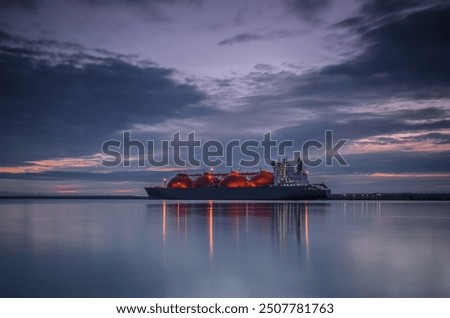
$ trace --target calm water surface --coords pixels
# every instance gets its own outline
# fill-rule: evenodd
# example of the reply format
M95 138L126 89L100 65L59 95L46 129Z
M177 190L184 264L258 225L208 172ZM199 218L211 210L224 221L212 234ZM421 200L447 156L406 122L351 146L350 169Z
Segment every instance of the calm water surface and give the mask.
M155 201L87 200L2 200L0 204L0 297L7 297L283 297L450 297L450 202L388 202L364 201L264 202L201 202L183 203Z

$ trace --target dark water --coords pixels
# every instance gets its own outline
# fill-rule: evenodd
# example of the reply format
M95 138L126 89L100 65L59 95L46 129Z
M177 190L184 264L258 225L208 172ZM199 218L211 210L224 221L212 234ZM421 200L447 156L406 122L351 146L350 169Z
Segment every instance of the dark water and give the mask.
M0 297L213 297L217 296L286 297L450 297L450 202L343 202L339 201L309 202L225 202L169 203L146 201L36 200L14 201L3 200L0 204Z

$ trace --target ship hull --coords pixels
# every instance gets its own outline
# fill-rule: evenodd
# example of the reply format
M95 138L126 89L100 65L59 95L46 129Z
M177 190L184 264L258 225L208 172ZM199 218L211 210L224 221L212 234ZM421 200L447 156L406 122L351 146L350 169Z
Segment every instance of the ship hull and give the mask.
M167 188L149 187L145 188L150 199L186 200L303 200L322 199L327 198L330 194L330 189L314 188L303 186L288 186L284 187L279 187L242 188L223 188L219 187L203 188Z

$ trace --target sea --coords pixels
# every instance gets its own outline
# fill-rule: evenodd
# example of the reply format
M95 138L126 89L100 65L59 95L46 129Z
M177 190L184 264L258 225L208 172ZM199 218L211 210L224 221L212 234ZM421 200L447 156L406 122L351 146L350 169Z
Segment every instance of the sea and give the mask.
M284 202L168 201L128 200L0 199L0 297L285 297L450 297L450 201L306 201Z

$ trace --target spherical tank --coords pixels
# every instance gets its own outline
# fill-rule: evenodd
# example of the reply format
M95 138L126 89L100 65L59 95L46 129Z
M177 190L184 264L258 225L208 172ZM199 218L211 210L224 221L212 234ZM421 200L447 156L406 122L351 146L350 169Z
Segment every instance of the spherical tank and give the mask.
M171 179L167 185L167 188L189 188L193 186L193 183L189 176L185 174L178 174L173 178Z
M262 170L249 181L255 185L253 186L260 187L268 186L274 183L274 177L272 173Z
M248 183L247 179L238 172L232 172L221 180L220 182L220 186L223 187L233 188L242 187L247 187L247 183Z
M217 177L210 173L204 173L204 174L196 179L194 183L194 187L196 188L209 187L213 187L218 186L219 182L219 180Z

